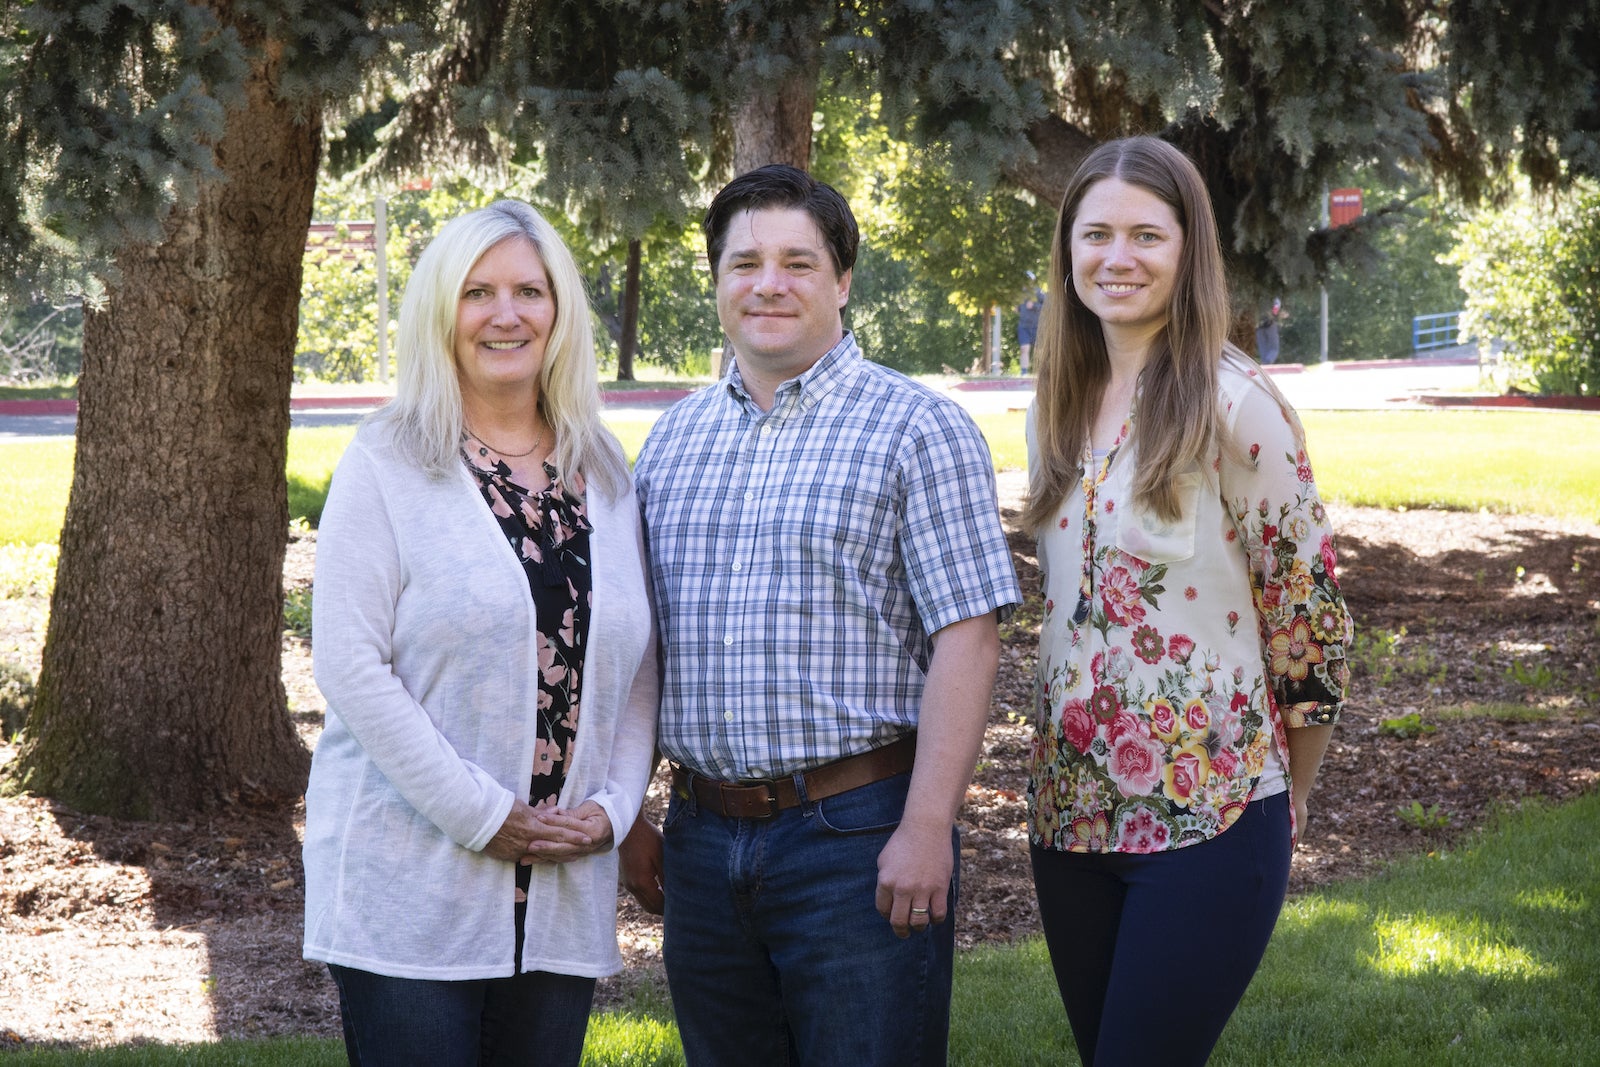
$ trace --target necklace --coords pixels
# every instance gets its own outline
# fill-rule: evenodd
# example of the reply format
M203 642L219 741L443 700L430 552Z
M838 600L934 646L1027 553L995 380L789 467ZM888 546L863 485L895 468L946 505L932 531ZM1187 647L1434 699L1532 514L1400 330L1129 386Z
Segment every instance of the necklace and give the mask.
M1083 566L1080 583L1080 596L1072 616L1072 623L1081 626L1090 619L1093 603L1093 558L1097 529L1095 515L1098 490L1105 480L1114 459L1129 435L1136 416L1132 408L1112 445L1107 451L1096 472L1092 443L1086 440L1083 458L1083 472L1082 486L1084 495Z
M468 426L467 433L478 441L482 447L478 449L480 456L487 456L491 450L503 458L522 458L530 455L539 449L544 436L542 430L538 435L530 448L522 452L510 452L495 446Z

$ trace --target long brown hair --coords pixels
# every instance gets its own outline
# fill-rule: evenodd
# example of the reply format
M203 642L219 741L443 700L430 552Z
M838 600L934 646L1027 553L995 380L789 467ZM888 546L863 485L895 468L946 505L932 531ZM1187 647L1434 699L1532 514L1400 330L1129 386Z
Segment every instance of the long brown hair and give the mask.
M1219 363L1225 351L1230 305L1216 223L1210 198L1197 168L1179 149L1154 137L1139 136L1102 143L1083 160L1068 185L1057 219L1049 275L1050 296L1044 305L1035 352L1038 364L1034 433L1035 447L1022 523L1035 532L1051 520L1079 474L1080 462L1100 400L1111 376L1101 321L1080 301L1073 284L1069 235L1082 200L1091 186L1110 177L1144 189L1171 206L1184 237L1165 328L1154 343L1141 374L1134 491L1136 502L1172 521L1180 512L1174 478L1203 461L1218 434L1217 385Z

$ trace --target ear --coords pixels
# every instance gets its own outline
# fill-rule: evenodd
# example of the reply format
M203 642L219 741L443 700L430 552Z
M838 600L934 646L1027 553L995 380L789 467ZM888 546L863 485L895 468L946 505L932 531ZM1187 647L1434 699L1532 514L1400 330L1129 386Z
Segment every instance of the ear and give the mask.
M838 294L837 307L844 308L848 302L853 270L845 270L838 279Z

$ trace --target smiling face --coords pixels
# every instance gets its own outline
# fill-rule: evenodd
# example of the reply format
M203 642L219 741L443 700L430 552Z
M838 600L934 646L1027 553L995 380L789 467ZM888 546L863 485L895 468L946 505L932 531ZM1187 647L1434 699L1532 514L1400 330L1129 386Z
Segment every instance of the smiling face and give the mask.
M807 370L843 337L841 310L849 298L850 271L838 274L819 227L805 210L798 208L765 208L741 211L728 222L726 242L717 273L716 294L719 319L737 354L742 377L753 377L774 386Z
M528 392L535 394L557 308L544 265L530 239L512 236L486 250L468 273L458 297L453 350L464 398L484 399Z
M1148 344L1166 325L1185 238L1173 207L1146 189L1114 178L1105 178L1090 186L1079 203L1069 234L1072 283L1082 303L1099 318L1109 344Z

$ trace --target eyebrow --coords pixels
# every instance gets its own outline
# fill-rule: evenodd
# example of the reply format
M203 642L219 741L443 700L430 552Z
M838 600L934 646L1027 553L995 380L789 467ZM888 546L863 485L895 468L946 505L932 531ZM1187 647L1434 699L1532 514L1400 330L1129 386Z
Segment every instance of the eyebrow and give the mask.
M820 260L824 257L821 250L803 246L791 246L778 250L778 255L783 258L801 258L815 260ZM759 250L752 248L726 250L724 259L749 258L759 258Z

